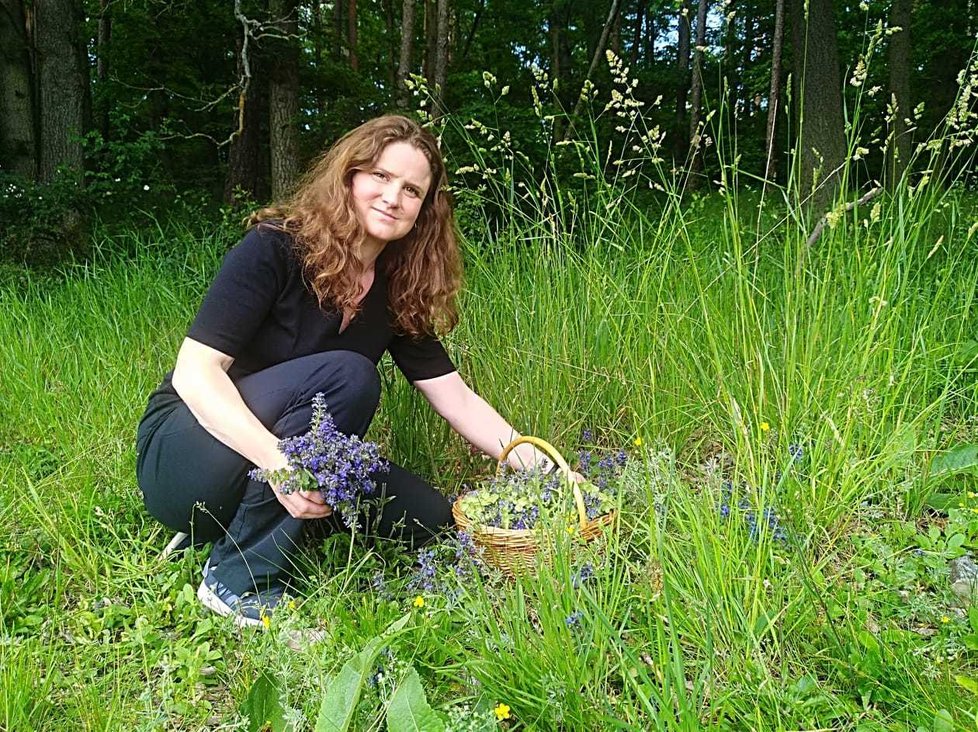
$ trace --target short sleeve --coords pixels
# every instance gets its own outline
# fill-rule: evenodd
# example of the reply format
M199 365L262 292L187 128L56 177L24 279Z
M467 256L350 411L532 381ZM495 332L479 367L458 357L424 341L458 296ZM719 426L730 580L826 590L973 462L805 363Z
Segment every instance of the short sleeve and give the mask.
M287 235L268 226L260 226L253 229L226 255L219 271L206 294L188 333L188 337L235 358L246 348L268 314L286 283L288 275L288 262L286 249L289 239Z
M417 338L400 334L392 339L388 348L395 363L410 383L422 380L439 377L454 372L456 368L438 338L431 336L424 336Z

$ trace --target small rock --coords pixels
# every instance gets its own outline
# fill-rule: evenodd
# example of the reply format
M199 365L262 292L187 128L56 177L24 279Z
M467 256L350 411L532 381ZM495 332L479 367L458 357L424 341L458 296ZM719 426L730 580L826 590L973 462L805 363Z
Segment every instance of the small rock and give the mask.
M306 650L311 646L323 642L326 638L326 634L324 630L311 629L287 629L282 631L282 636L287 647L294 651L298 652Z
M949 562L949 573L952 590L961 599L970 603L978 594L978 566L970 555L965 555Z

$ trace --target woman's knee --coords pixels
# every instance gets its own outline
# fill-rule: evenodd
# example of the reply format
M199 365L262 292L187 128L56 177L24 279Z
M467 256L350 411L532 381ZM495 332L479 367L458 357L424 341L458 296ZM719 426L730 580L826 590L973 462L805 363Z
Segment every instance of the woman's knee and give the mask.
M361 406L371 411L375 410L379 402L381 391L381 382L376 366L372 361L361 354L349 351L340 351L335 353L337 373L342 389Z
M320 366L306 385L311 393L323 393L331 415L341 431L349 433L364 434L379 404L381 389L380 377L373 362L361 354L350 351L335 351L324 354Z

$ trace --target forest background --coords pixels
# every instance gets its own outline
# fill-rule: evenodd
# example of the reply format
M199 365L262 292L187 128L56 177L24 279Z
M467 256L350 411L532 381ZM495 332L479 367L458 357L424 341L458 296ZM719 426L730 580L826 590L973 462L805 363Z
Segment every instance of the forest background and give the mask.
M284 195L309 160L346 130L382 112L424 109L430 116L505 126L541 177L575 173L571 153L557 157L555 170L546 164L549 149L596 111L593 94L613 84L607 52L620 59L647 128L664 137L663 157L687 190L717 188L718 147L711 144L719 125L735 143L739 166L755 186L763 179L786 182L795 150L805 157L796 171L807 194L820 176L817 203L826 208L845 162L851 186L882 179L888 162L896 180L917 144L927 139L955 103L960 73L971 55L978 13L974 0L845 2L787 0L530 2L445 0L168 2L53 0L4 0L0 22L0 229L6 260L44 260L85 245L84 224L93 212L109 221L186 202L265 202ZM883 145L871 145L857 161L848 161L847 132L854 120L845 116L843 95L860 98L859 125L883 130L889 113L894 141L884 161ZM597 134L609 144L624 137L613 114L597 119ZM459 152L458 136L447 131L446 153ZM544 74L550 93L533 96ZM538 131L543 117L554 121L547 135ZM704 121L723 106L723 117ZM459 186L473 182L460 174Z

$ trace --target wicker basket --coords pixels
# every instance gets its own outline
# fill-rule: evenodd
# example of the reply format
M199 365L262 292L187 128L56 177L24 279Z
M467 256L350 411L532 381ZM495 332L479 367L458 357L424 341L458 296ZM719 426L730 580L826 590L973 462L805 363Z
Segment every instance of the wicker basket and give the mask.
M533 529L505 529L474 524L465 514L459 497L453 505L452 511L457 527L471 535L475 544L483 549L485 561L511 576L535 567L539 540L538 532ZM572 491L578 514L577 536L582 540L589 541L602 534L602 527L613 522L615 517L614 511L588 521L582 494L577 484L571 477L571 469L560 453L549 443L537 437L523 436L507 445L500 456L497 468L497 476L502 472L507 456L520 444L529 443L546 453L555 463L565 478Z

